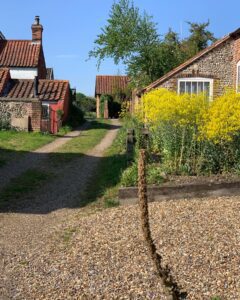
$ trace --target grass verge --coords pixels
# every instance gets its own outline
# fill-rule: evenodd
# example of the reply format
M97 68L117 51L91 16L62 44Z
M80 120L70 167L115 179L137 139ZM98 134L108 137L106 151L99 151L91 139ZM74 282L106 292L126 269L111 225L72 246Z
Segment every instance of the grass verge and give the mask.
M110 120L97 120L91 121L88 128L82 132L79 136L74 138L67 143L61 147L55 152L49 154L49 163L53 166L58 166L84 154L90 149L97 145L102 139L110 128Z
M0 167L4 166L7 161L14 159L19 159L21 155L27 152L35 150L55 140L55 139L64 135L72 129L67 126L63 126L60 130L57 135L52 135L47 133L33 132L20 132L11 130L7 131L0 131Z
M0 208L2 209L7 207L10 205L18 204L19 200L20 200L39 188L45 182L51 178L51 174L40 170L34 169L30 169L28 170L18 177L10 181L10 182L0 193Z
M94 176L91 178L91 182L87 183L86 191L83 197L80 198L84 199L81 206L87 206L89 203L94 208L105 208L114 207L119 205L117 198L118 190L120 183L122 173L127 166L127 157L125 152L124 145L121 140L122 136L122 129L120 129L116 138L113 143L105 153L99 164Z

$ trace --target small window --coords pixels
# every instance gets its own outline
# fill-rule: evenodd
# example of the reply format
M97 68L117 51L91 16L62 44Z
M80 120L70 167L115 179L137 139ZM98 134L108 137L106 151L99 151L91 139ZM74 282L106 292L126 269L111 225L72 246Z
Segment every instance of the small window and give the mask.
M49 119L49 106L47 105L42 105L42 119Z
M210 98L212 97L213 91L213 79L203 78L183 78L178 80L178 93L182 94L186 93L191 94L199 94L203 92L205 92L207 97Z
M237 65L237 69L236 84L236 90L239 94L240 92L240 60Z

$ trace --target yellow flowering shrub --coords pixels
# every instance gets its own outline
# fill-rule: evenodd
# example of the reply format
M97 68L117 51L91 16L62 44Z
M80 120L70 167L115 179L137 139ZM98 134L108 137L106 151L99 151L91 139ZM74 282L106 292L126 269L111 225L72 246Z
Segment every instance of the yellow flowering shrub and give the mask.
M206 111L208 106L208 102L203 94L190 96L192 95L186 94L178 95L177 93L169 91L165 89L156 89L144 95L141 103L138 108L137 115L142 117L146 123L147 123L151 126L155 126L161 122L168 121L172 121L174 126L180 126L193 125L197 124L202 121L202 118Z
M206 139L214 141L216 143L227 141L231 141L235 135L239 133L240 129L240 95L233 91L228 91L223 95L215 99L211 104L208 110L204 115L204 122L200 125L201 137L202 139L206 138Z
M168 167L171 170L178 173L183 172L195 174L201 172L202 169L212 172L218 172L235 168L240 168L240 95L233 91L229 91L220 97L210 101L207 98L204 94L195 95L183 94L180 95L174 92L162 88L151 91L144 95L136 110L136 116L140 122L144 122L151 129L153 151L162 155L163 161Z

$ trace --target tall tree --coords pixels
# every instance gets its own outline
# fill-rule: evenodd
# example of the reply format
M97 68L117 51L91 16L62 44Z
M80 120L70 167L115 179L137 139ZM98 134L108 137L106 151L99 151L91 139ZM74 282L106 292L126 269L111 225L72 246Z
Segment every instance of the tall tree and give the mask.
M144 78L144 80L139 80L146 82L146 80L152 79L152 72L151 63L153 60L153 54L156 48L160 44L160 39L156 28L156 24L152 21L152 17L145 13L141 14L138 8L134 6L134 4L128 0L119 0L119 2L113 4L105 27L101 29L102 33L97 36L94 49L89 54L90 57L94 57L98 59L98 65L106 58L112 58L116 64L122 61L127 67L129 72Z
M157 29L156 23L153 22L152 17L146 14L146 12L142 13L130 0L119 0L112 5L107 22L106 26L102 28L100 33L95 41L95 46L93 50L89 52L89 56L97 58L99 67L102 61L106 58L112 58L117 65L120 61L125 64L128 74L131 78L132 85L139 87L146 85L160 77L187 59L208 46L210 42L215 40L214 36L207 28L209 25L209 21L205 23L195 23L187 22L190 26L190 36L181 42L179 39L178 34L170 29L161 41Z
M187 58L191 57L200 51L208 47L211 42L215 42L216 40L213 33L208 30L209 24L210 26L210 22L208 19L208 22L202 23L187 22L190 27L189 29L190 35L189 37L182 42L183 50Z

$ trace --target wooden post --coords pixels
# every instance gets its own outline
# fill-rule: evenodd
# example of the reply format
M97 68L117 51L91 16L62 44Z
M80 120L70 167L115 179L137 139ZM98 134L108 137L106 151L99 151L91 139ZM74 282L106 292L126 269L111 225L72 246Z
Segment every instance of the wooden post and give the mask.
M143 234L149 254L153 262L156 271L160 279L162 286L165 295L168 300L177 300L182 299L181 294L177 285L173 280L172 276L170 274L169 270L162 266L162 256L158 254L155 244L152 237L150 226L149 218L148 201L147 193L146 170L146 149L141 149L139 153L138 170L138 196L139 200L140 216Z
M108 119L109 117L108 102L108 100L105 100L104 103L104 119Z
M100 118L100 95L97 95L96 98L96 117L99 118Z

